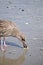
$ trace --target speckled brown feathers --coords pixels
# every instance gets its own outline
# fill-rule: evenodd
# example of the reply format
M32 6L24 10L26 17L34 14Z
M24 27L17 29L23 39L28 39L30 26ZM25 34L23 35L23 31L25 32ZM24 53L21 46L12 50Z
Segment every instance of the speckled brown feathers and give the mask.
M0 37L7 36L15 36L15 35L18 31L16 24L11 22L11 21L0 20Z

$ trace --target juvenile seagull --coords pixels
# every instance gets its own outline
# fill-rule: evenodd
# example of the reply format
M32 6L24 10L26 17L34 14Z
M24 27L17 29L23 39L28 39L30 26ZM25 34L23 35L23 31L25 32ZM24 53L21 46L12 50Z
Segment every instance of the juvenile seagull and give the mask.
M24 34L20 31L16 25L16 23L6 20L0 20L0 41L3 37L4 46L6 47L5 41L5 37L9 37L10 36L18 38L23 44L23 47L26 48L27 48L26 42ZM2 40L1 42L1 50L5 50L3 46L2 48Z

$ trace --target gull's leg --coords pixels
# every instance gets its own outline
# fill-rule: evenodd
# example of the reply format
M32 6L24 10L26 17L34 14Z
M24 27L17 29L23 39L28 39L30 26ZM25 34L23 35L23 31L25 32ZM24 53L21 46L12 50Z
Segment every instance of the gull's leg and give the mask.
M0 43L1 41L1 36L0 38Z
M0 50L1 48L1 36L0 38Z
M5 40L5 36L3 39L3 43L5 48L7 47Z
M1 37L1 50L4 51L5 51L4 47L3 46L3 37Z

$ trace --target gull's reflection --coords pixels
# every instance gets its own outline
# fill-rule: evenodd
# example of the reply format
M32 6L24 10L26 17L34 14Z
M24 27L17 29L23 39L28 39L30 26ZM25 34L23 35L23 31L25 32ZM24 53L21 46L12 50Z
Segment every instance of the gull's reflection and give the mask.
M25 56L27 52L27 50L25 48L24 51L21 55L22 56L18 56L20 57L16 59L10 59L5 57L5 53L3 53L2 57L0 59L0 65L22 65L26 58L25 57Z

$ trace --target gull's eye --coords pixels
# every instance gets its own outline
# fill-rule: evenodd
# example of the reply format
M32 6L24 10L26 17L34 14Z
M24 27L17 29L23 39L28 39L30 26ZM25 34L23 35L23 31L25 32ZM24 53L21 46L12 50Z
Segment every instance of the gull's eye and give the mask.
M20 36L22 41L25 41L25 35L22 33Z
M26 39L22 38L23 41L26 41L24 40Z

